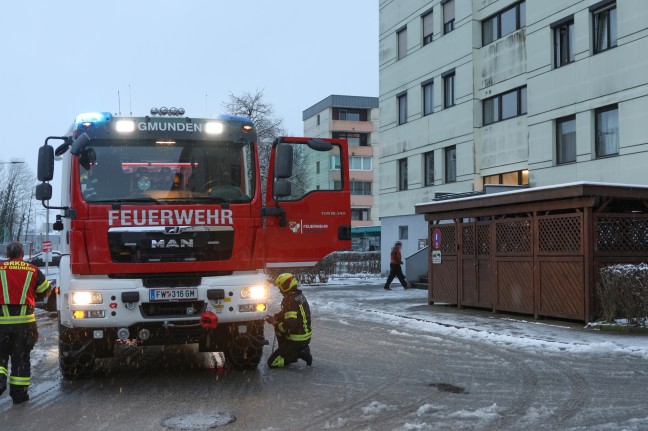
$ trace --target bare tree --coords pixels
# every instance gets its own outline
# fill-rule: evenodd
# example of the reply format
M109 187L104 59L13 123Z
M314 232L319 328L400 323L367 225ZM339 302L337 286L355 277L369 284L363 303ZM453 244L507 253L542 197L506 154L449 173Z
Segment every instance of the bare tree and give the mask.
M228 102L222 104L227 114L245 117L251 119L257 132L259 147L259 151L261 178L261 187L265 202L265 193L267 181L271 146L272 143L277 137L286 135L286 131L283 126L283 120L275 116L273 105L265 100L263 90L256 90L254 93L246 92L239 96L230 93Z
M22 234L23 230L29 229L25 222L29 219L28 213L33 196L33 191L35 179L33 174L27 165L21 161L12 161L8 164L0 164L0 180L2 185L0 189L0 241L5 243L19 239Z

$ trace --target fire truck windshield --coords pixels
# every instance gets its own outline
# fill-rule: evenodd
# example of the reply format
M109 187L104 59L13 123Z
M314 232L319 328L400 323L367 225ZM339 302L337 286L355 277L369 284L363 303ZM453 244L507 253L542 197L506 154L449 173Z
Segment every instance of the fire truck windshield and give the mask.
M254 154L252 145L230 142L178 140L115 140L95 139L90 142L79 156L79 180L82 196L88 203L104 203L133 201L158 203L162 201L207 201L235 203L249 202L253 197L255 186Z

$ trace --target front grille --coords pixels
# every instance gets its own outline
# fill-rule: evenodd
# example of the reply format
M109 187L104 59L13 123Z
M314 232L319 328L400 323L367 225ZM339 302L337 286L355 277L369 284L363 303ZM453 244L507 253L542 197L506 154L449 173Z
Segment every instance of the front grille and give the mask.
M178 302L146 303L141 304L141 310L143 317L147 318L166 317L185 317L192 316L199 317L205 308L205 303L202 301L180 301Z
M234 231L231 227L203 226L202 227L116 228L109 229L108 240L112 261L118 263L143 263L178 262L223 261L231 258L234 239Z
M172 288L185 287L195 287L201 285L201 277L188 277L158 277L151 278L149 277L141 279L145 288L153 288L168 287Z

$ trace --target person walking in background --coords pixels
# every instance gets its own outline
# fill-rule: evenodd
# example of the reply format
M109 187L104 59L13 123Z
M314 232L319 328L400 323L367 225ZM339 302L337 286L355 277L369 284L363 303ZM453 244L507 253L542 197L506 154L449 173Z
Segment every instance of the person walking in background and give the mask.
M7 245L6 256L10 259L0 264L0 395L7 389L7 379L9 386L9 393L15 405L29 400L28 390L31 375L30 360L30 353L38 338L38 334L35 316L35 297L44 298L50 294L50 283L43 274L36 266L23 261L24 253L22 243L13 242ZM8 374L9 358L11 358L11 374L9 378Z
M401 269L402 261L401 249L402 245L401 241L397 241L391 251L390 256L390 272L384 287L385 290L391 290L390 285L394 278L398 278L398 279L405 290L408 288L407 281Z

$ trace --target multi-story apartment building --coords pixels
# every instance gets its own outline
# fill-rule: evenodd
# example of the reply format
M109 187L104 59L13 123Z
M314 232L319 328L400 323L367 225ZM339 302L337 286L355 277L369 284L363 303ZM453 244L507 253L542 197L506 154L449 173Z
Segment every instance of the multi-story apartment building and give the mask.
M383 245L401 239L405 256L417 250L429 235L422 215L414 215L415 204L433 200L439 193L456 193L482 190L485 184L527 185L533 187L580 181L648 184L648 175L641 171L648 165L648 130L643 123L648 113L648 2L633 0L448 0L414 1L380 0L380 196ZM383 247L383 269L388 267L388 247Z
M303 111L304 136L347 139L349 146L349 154L352 224L352 234L354 238L354 249L380 249L379 209L376 197L378 189L374 184L377 177L378 153L375 149L377 145L378 115L378 97L368 97L341 95L331 95ZM333 180L332 172L339 168L339 159L326 162L327 166L318 166L319 172L330 172L328 180Z

